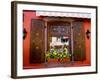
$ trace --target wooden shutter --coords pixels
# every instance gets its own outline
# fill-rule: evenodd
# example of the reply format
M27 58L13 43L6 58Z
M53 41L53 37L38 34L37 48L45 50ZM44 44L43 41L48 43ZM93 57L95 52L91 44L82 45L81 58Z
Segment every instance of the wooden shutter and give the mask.
M43 63L45 60L45 51L44 53L45 49L44 50L45 47L44 34L45 34L44 31L45 33L44 28L44 21L39 19L32 19L31 22L30 36L30 63Z
M85 46L85 32L83 24L83 22L79 21L75 22L73 22L73 51L74 61L84 61L86 57Z

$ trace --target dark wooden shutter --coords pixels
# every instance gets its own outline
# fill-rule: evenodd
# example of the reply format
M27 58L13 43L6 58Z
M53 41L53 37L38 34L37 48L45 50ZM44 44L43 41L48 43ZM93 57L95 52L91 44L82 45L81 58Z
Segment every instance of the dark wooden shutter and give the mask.
M84 61L86 57L85 46L85 32L83 24L83 22L79 21L75 22L73 22L73 51L74 61Z
M45 41L44 37L45 33L44 28L44 21L39 19L32 19L31 22L30 37L30 63L43 63L45 60L45 51L44 53L45 49L44 50L45 47L45 43L44 39Z

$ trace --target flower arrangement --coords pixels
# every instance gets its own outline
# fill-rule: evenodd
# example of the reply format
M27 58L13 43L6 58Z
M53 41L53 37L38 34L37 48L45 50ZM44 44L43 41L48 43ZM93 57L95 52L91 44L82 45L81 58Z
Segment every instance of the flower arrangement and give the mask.
M49 50L51 51L47 51L46 56L46 61L48 61L50 59L58 59L58 61L60 61L64 59L65 58L69 58L70 60L71 54L67 51L69 50L65 47L64 47L60 49L55 48L57 47L53 47Z

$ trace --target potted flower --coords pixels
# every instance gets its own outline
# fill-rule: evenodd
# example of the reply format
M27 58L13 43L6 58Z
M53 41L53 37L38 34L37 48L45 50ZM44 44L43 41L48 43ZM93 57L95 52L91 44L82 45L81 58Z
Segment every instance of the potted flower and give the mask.
M48 51L46 54L46 61L49 62L58 62L57 53L56 49L55 49L51 52Z
M70 61L70 58L71 54L69 54L68 49L65 47L64 47L62 52L58 55L60 63L61 62L66 62Z
M46 54L46 62L59 62L57 61L62 62L66 62L70 61L70 57L71 55L69 53L67 48L65 47L61 49L63 50L58 51L60 50L58 50L54 47L53 46L50 50L50 52L49 50Z
M70 54L61 53L59 59L60 62L66 62L70 61Z

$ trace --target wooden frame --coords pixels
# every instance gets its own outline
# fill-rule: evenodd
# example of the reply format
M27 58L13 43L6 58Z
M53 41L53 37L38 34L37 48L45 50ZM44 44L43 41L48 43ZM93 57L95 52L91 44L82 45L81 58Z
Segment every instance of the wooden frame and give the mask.
M97 44L98 40L97 42L97 35L98 37L97 32L97 23L98 25L97 15L98 11L97 13L97 6L80 5L62 4L50 3L46 3L32 2L16 1L12 1L11 4L11 77L14 78L28 78L32 77L30 78L35 77L43 77L56 76L60 76L73 75L88 74L92 74L97 73L97 48L98 50ZM18 59L19 55L18 57L20 51L18 51L18 39L19 37L18 36L23 34L18 34L18 33L20 29L18 29L18 19L19 21L18 17L20 13L18 13L18 11L20 7L24 10L23 5L27 6L29 5L33 6L31 5L46 6L61 7L68 8L66 7L77 8L75 9L79 8L86 9L91 9L92 11L92 8L94 12L92 12L90 11L93 17L94 16L93 18L91 18L92 20L90 21L94 21L94 22L92 28L94 27L94 33L92 32L94 35L92 36L91 34L92 40L94 36L95 38L93 43L91 41L91 44L93 44L92 46L94 45L95 47L91 47L94 48L94 52L93 55L91 54L93 56L94 54L94 57L95 55L94 60L93 57L91 57L91 60L92 58L94 62L93 65L94 65L94 69L93 69L89 71L85 71L73 72L65 73L67 72L59 73L55 73L45 74L47 73L41 74L37 74L39 73L31 75L26 72L25 75L19 75L19 73L24 73L22 72L17 72L21 69L17 69L19 68L18 65L22 65L24 64L20 64L17 62L21 60ZM94 17L95 18L95 20L93 20ZM20 43L20 38L19 41ZM92 67L92 62L91 65ZM33 71L35 70L34 68ZM62 71L61 68L60 70ZM21 5L19 6L17 5ZM22 54L21 52L20 54ZM22 7L21 6L22 5Z

